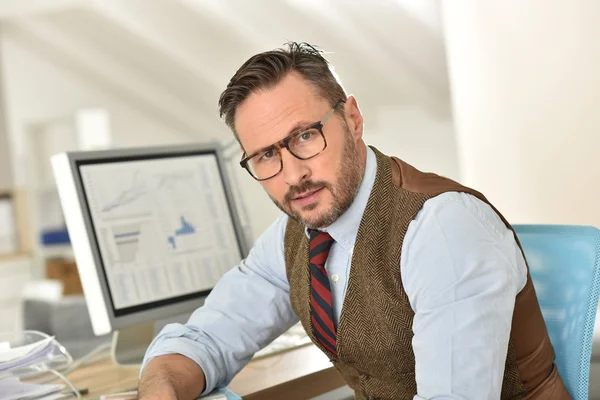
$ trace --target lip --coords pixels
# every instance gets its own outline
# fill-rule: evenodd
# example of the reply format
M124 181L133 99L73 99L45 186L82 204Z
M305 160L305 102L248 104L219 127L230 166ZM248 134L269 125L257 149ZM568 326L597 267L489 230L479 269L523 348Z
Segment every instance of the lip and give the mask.
M292 199L292 202L301 206L305 206L312 203L317 200L318 197L321 192L324 188L320 188L312 192L307 196L306 197L296 198Z

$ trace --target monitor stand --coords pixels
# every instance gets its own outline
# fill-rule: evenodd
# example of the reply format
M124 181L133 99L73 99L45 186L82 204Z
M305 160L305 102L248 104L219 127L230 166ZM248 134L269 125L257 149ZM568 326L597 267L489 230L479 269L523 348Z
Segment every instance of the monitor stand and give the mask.
M135 367L139 368L143 360L146 351L153 339L154 335L154 322L150 322L131 326L115 330L113 334L111 349L111 358L114 363L121 367Z

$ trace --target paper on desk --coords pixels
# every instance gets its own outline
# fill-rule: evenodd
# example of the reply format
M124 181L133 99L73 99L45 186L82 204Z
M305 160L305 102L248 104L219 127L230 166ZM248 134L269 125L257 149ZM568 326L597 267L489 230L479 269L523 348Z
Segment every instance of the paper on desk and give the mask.
M18 400L30 398L35 398L43 396L55 394L63 390L65 386L60 384L48 384L44 385L31 383L23 383L16 377L10 377L0 380L0 400Z
M39 347L41 348L46 346L50 342L55 338L53 337L49 337L44 339L37 342L22 346L13 348L11 349L9 345L7 349L6 346L3 351L0 351L0 362L5 362L13 360L21 357L29 353Z
M7 351L0 352L0 372L6 371L11 369L24 367L29 365L33 362L44 359L49 354L52 352L54 344L54 337L49 337L37 342L27 345L13 348Z

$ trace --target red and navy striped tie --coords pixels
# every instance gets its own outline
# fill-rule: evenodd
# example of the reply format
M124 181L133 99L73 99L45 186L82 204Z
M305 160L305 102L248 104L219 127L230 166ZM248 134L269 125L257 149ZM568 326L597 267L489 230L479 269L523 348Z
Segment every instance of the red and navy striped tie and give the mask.
M328 256L331 246L334 241L328 233L315 230L309 230L310 237L309 252L309 259L311 279L311 319L315 336L324 347L330 352L337 356L336 345L336 330L334 325L332 297L328 276L324 266Z

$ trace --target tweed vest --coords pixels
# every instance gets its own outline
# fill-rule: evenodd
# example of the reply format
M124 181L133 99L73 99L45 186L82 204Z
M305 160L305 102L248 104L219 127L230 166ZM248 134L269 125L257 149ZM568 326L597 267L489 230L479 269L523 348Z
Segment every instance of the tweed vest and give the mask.
M427 200L445 192L466 192L489 204L482 194L441 176L422 172L396 158L389 158L373 147L377 160L377 171L374 184L358 230L351 263L349 279L337 331L337 356L330 353L315 339L310 314L310 281L308 257L308 241L303 226L291 218L286 228L284 243L287 276L289 281L291 304L311 339L330 359L354 391L357 399L377 399L412 400L417 391L415 376L415 359L411 342L413 335L412 328L414 313L402 285L400 266L402 243L410 223ZM502 387L501 399L570 399L553 361L554 354L529 273L526 284L516 298ZM512 228L492 205L507 227Z

